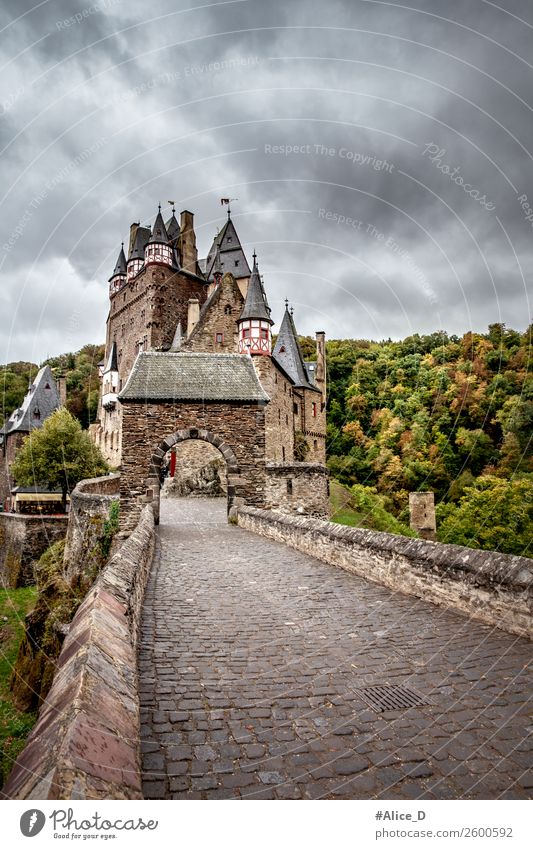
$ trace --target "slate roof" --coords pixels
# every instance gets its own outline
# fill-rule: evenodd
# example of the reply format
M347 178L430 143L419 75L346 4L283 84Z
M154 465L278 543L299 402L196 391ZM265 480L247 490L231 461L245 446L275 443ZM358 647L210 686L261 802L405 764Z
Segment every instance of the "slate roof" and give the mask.
M244 306L239 320L252 319L258 319L266 321L272 325L274 323L270 316L270 309L267 302L266 295L259 273L254 254L254 264L248 287Z
M49 366L45 366L39 370L33 382L20 407L12 413L2 429L3 433L8 435L17 431L29 433L30 431L41 427L48 416L62 405L61 403L58 390ZM38 410L39 416L34 415Z
M111 371L118 371L117 349L116 342L113 340L107 362L104 369L104 373L107 373Z
M149 228L139 226L137 229L133 245L128 257L128 260L140 258L144 260L145 248L151 236L151 232Z
M118 397L122 401L136 400L149 401L269 401L269 397L262 388L250 357L242 354L225 354L153 352L142 352L138 355L126 384Z
M160 207L154 223L153 230L152 234L149 240L150 243L159 243L168 244L169 238L167 232L161 213Z
M165 227L170 241L174 241L179 237L180 233L180 227L178 222L173 211L171 218L166 222Z
M126 260L124 252L123 243L112 275L110 279L111 280L118 275L125 275L127 272L126 264Z
M224 226L214 239L206 260L205 275L208 280L213 280L214 267L217 249L218 245L220 252L221 271L224 273L230 272L237 279L250 276L251 271L232 220L229 217Z
M297 333L292 316L287 306L285 312L272 356L275 361L283 368L293 381L295 386L316 389L309 380L297 337Z

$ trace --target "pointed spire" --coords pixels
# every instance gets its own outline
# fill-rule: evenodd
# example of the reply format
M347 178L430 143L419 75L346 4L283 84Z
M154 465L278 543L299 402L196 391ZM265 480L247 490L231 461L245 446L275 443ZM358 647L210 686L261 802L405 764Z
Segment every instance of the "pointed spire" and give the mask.
M251 273L250 267L244 252L233 222L228 218L220 232L215 236L207 257L206 264L206 275L209 280L213 279L214 268L217 246L219 247L221 256L222 272L231 272L236 279L248 278Z
M218 243L217 244L216 251L215 260L213 268L213 275L215 282L217 285L220 283L222 276L222 266L220 256L220 247Z
M126 267L126 259L124 251L124 244L122 241L121 247L115 267L112 275L110 280L119 275L126 275L127 270Z
M298 340L297 333L292 315L289 309L289 303L287 299L285 301L285 311L276 342L273 353L273 357L285 371L293 381L296 386L310 386Z
M104 374L111 371L118 371L117 350L116 342L113 340L110 351L104 370Z
M148 228L139 226L136 231L131 251L128 257L128 261L135 259L140 259L144 260L144 254L146 245L150 237L150 231Z
M169 238L161 213L161 207L159 203L158 212L154 224L151 236L148 243L159 243L168 244Z
M257 263L257 258L254 251L254 264L248 286L245 303L239 320L256 319L261 319L267 321L272 325L274 323L270 317L270 311L259 273Z
M173 206L172 211L172 215L170 219L166 222L165 226L169 240L174 243L176 242L180 235L180 226L175 216L175 209Z

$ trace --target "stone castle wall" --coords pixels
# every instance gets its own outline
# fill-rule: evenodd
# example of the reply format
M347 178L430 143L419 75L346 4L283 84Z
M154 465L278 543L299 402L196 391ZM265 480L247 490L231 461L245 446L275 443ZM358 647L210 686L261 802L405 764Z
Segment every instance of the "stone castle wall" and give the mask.
M291 464L266 464L266 480L264 506L268 509L275 509L284 512L310 515L325 518L329 518L329 492L327 467L319 465L295 462Z
M406 593L446 607L450 606L466 615L520 636L533 637L533 562L527 558L437 543L359 528L346 527L316 519L284 515L278 512L242 507L238 511L238 524L247 529L281 542L330 564L386 586L395 591Z
M148 506L143 510L138 526L110 561L76 613L64 642L51 689L39 713L38 720L3 789L3 794L9 799L142 799L139 733L139 707L136 650L144 592L153 556L155 535L152 509Z
M237 285L233 277L227 273L209 300L209 308L201 317L192 334L182 345L182 350L194 352L225 353L236 353L238 349L237 319L242 311L244 301ZM222 334L222 341L217 343L217 334Z
M34 585L33 565L47 548L60 539L64 538L67 531L68 517L64 515L52 516L29 515L10 513L0 513L0 587L7 588L14 588Z
M80 481L71 494L69 517L64 559L64 574L67 581L72 584L79 584L97 572L101 562L99 543L102 537L104 523L108 518L112 502L119 499L120 475L116 474Z
M148 403L124 402L123 406L123 460L121 472L121 527L126 530L135 525L142 506L158 487L157 479L161 462L171 445L159 448L167 438L178 432L188 433L184 438L202 439L202 433L208 431L228 447L235 457L238 471L228 467L228 499L243 498L248 503L260 506L263 502L265 471L265 452L264 405L260 403L236 402L231 403L215 402L206 403L192 402L174 404L170 402ZM157 467L152 465L155 454L158 461Z
M261 384L270 399L265 412L266 446L265 454L268 462L288 463L294 460L294 432L295 428L293 408L293 392L290 383L269 356L254 356L253 362Z

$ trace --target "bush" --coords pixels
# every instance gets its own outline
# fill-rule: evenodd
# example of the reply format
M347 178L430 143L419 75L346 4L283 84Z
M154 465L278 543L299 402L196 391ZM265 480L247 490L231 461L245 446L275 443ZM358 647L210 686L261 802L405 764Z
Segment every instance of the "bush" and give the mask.
M474 485L465 488L464 493L457 504L437 505L438 539L443 542L531 557L530 548L533 535L533 476L525 475L518 478L507 480L491 476L482 476L475 481Z

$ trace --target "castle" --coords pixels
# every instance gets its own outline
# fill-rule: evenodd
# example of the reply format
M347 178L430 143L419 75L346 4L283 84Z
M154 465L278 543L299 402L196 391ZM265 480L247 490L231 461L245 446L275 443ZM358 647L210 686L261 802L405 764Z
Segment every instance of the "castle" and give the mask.
M131 224L127 259L122 245L109 285L110 308L107 323L105 359L101 369L101 390L97 420L90 432L110 464L121 467L122 497L127 510L138 509L151 486L154 491L163 464L179 443L196 438L211 443L226 460L228 475L228 507L237 500L262 506L273 506L325 515L327 511L327 478L325 467L326 407L325 333L316 333L316 362L304 362L293 318L287 302L276 343L272 344L273 321L255 252L251 269L228 210L227 220L213 241L206 259L198 259L193 213L183 210L179 223L174 212L166 223L159 208L152 228Z

